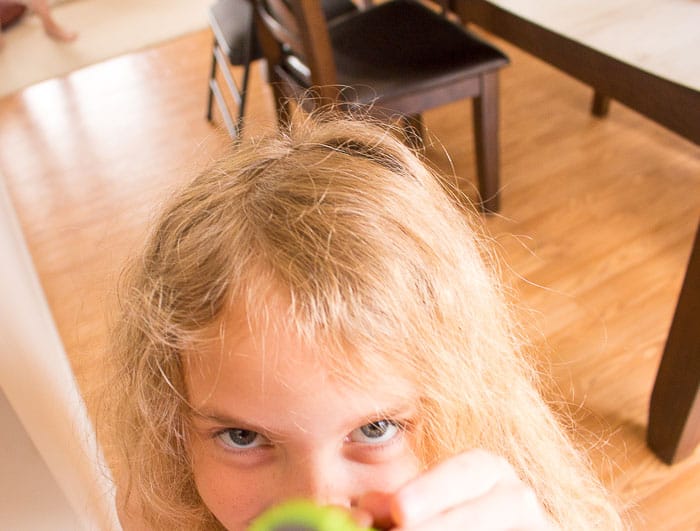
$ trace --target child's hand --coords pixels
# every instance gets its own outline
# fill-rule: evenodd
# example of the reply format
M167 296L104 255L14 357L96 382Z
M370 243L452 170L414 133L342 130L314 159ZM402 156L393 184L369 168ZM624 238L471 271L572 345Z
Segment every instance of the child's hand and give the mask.
M553 530L544 510L531 489L519 479L513 468L502 458L481 450L473 450L444 461L409 482L393 494L377 493L368 493L359 500L359 507L372 515L375 527L386 529L419 531L446 530L504 530L508 529L531 530Z

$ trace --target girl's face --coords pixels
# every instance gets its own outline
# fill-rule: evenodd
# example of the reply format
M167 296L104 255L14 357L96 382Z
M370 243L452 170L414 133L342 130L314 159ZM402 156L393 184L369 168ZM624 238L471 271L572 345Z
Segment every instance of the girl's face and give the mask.
M370 389L361 389L336 382L315 360L314 355L289 331L249 330L245 319L231 317L225 323L224 338L187 357L186 379L189 398L195 409L190 446L197 489L207 507L228 530L244 531L253 519L270 506L291 498L307 498L323 504L351 507L359 496L369 491L392 492L417 473L420 465L411 448L411 430L416 414L416 399L411 384L388 374Z

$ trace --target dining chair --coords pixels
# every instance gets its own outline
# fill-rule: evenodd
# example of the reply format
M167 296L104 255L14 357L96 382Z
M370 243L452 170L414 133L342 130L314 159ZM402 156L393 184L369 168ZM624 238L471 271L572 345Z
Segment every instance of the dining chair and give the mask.
M496 212L499 207L498 73L509 61L506 55L465 28L416 0L392 0L325 22L319 0L255 0L259 42L268 64L268 78L272 85L280 120L288 114L290 102L296 100L307 110L331 102L349 110L368 106L369 112L383 119L396 119L420 130L423 111L461 99L473 98L473 118L480 205L484 212ZM310 89L315 97L308 98Z
M240 134L244 115L250 70L252 62L263 57L255 33L253 0L218 0L209 9L208 18L214 37L206 116L208 121L213 121L213 105L215 101L231 138L236 138ZM326 17L333 18L357 9L352 0L323 0L322 5ZM237 107L236 119L234 119L222 90L222 86L216 76L217 68L221 68L222 76L231 98L231 103ZM230 67L242 67L243 71L237 83Z

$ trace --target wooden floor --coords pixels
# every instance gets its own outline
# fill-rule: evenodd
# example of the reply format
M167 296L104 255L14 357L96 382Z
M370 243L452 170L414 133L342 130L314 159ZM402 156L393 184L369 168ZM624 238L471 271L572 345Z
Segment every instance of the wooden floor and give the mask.
M648 399L700 212L700 149L620 105L613 105L609 118L600 121L587 113L592 90L501 42L513 63L502 74L502 214L484 220L508 265L506 274L529 309L527 322L565 400L572 404L580 425L580 439L593 446L593 460L602 477L633 509L633 528L647 530L700 530L700 451L672 468L658 462L644 445ZM0 171L6 179L45 290L80 385L87 394L100 381L99 358L105 342L105 319L120 263L140 241L147 222L167 192L228 148L227 137L204 121L210 35L202 31L155 49L119 58L27 89L0 101ZM457 175L464 190L473 197L474 164L471 143L470 106L465 101L426 114L426 126L439 141L428 149L429 158L446 172ZM255 74L249 134L273 126L271 98Z

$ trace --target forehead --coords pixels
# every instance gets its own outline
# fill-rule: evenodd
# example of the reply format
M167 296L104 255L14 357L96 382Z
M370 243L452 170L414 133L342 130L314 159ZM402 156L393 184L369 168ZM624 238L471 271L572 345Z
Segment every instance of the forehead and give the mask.
M411 383L393 373L381 374L369 373L340 375L329 369L329 359L347 357L351 353L310 344L299 337L273 306L265 320L249 319L240 312L230 312L221 322L220 328L197 348L185 354L185 374L189 400L196 410L214 411L238 418L250 418L260 423L279 425L281 417L290 418L299 426L315 421L321 416L332 417L339 422L386 412L402 411L415 402L415 389ZM370 352L351 355L374 356Z

